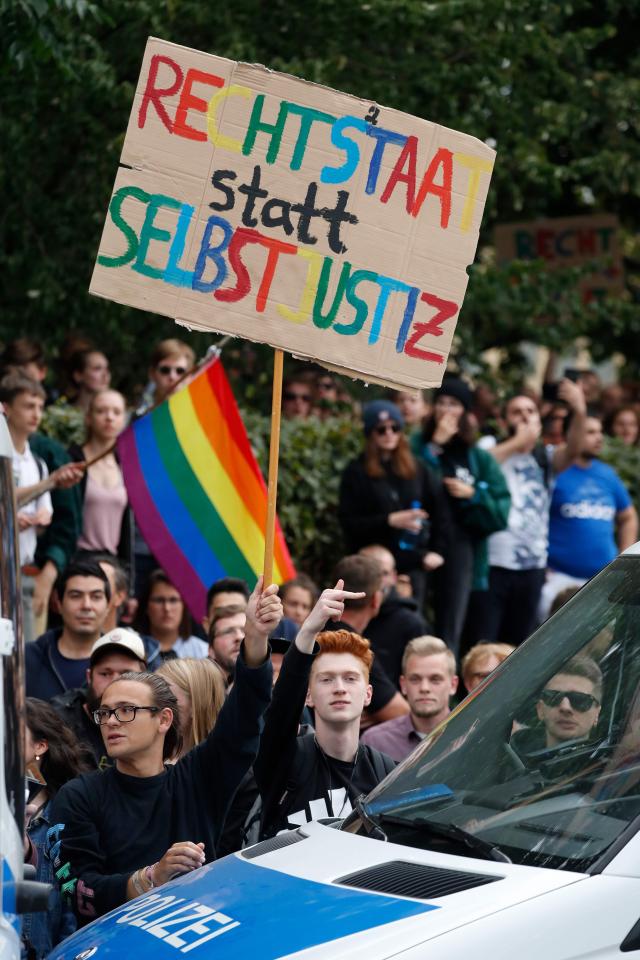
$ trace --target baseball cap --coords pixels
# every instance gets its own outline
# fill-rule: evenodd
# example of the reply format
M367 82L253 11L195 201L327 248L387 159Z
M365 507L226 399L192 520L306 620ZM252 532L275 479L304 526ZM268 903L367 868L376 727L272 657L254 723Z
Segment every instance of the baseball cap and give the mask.
M94 665L95 661L105 652L114 652L127 653L146 664L147 656L142 638L136 631L123 628L115 628L102 636L94 643L90 657L90 666Z

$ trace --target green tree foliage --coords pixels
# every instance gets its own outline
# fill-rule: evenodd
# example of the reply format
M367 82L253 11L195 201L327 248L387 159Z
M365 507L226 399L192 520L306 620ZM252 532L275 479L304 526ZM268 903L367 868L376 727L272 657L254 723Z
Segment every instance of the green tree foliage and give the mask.
M337 517L337 505L341 476L347 464L358 455L363 445L363 433L354 423L353 416L327 419L287 420L282 421L278 492L278 514L286 540L296 565L314 578L318 584L327 585L334 565L343 553L342 531ZM245 410L243 416L252 445L265 476L268 468L270 418Z
M498 158L485 214L479 262L473 269L456 348L461 362L474 362L483 348L498 345L517 363L516 345L523 337L560 349L580 335L590 335L598 356L622 349L633 367L640 314L632 298L584 306L576 295L574 276L547 273L537 265L495 266L491 249L492 228L497 222L598 211L618 213L624 225L632 289L637 297L638 225L640 218L640 6L627 0L415 0L316 0L312 5L290 0L241 0L213 6L192 0L1 0L3 110L0 121L3 148L0 164L4 203L0 229L0 279L4 311L0 339L28 331L55 345L71 327L92 331L113 359L118 374L143 378L150 340L176 331L171 321L89 297L87 291L147 36L154 35L233 58L259 62L463 130L497 146ZM237 385L255 391L255 381L246 375ZM199 350L211 338L193 334L193 342Z

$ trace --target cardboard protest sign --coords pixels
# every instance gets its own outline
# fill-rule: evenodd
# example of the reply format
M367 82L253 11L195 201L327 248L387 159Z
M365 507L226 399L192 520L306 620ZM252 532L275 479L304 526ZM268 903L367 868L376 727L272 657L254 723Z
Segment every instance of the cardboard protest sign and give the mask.
M541 220L496 226L495 233L496 256L499 262L509 262L515 259L525 260L544 259L550 269L582 265L600 258L606 261L598 272L581 280L580 287L585 300L618 293L624 290L623 264L618 239L619 222L616 216L605 214Z
M466 267L473 261L495 153L475 138L415 117L253 65L238 63L151 38L148 43L90 289L93 294L172 317L188 327L213 330L265 343L363 378L399 386L419 387L440 384L467 283Z

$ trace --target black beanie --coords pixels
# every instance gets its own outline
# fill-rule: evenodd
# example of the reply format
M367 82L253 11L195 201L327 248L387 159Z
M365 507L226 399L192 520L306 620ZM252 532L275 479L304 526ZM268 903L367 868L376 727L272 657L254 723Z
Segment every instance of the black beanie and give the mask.
M463 381L456 377L449 376L444 379L441 387L435 391L433 398L434 402L441 396L450 396L461 402L466 412L471 409L473 399L473 395L469 386Z

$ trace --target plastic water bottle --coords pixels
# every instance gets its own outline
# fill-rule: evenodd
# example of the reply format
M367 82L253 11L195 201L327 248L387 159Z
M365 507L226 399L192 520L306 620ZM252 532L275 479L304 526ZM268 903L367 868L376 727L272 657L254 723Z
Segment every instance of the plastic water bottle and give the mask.
M420 521L420 529L415 533L405 529L401 531L401 536L399 542L399 548L403 550L416 550L421 537L424 524L424 521ZM411 502L410 509L421 509L421 503L418 499Z

